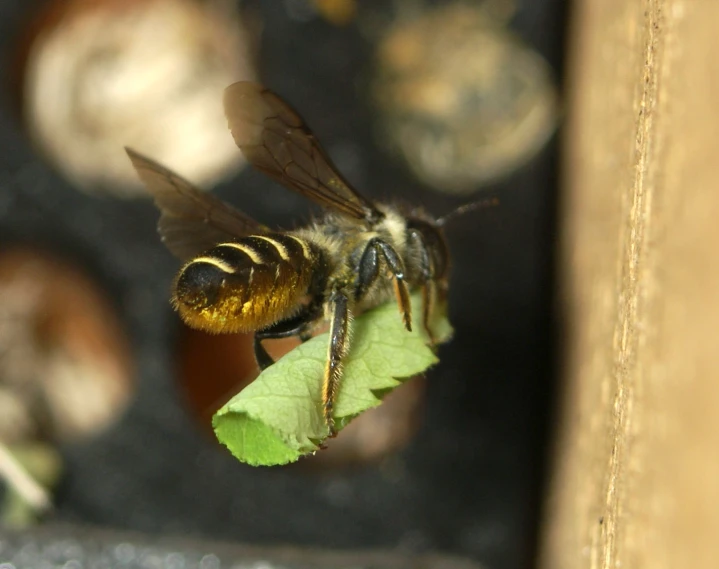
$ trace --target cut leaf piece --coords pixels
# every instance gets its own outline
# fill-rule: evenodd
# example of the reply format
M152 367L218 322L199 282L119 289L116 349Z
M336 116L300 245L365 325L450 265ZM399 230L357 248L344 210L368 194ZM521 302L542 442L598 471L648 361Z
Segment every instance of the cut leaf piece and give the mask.
M259 375L257 379L232 399L214 415L213 424L218 439L241 461L253 465L278 465L296 461L303 455L316 452L330 433L322 415L321 393L324 368L327 356L328 334L322 334L297 347ZM380 398L407 379L423 372L439 360L428 346L428 338L421 325L421 302L418 293L411 298L415 324L411 333L404 328L395 303L387 303L360 316L352 322L350 352L346 359L335 407L336 428L340 430L359 414L382 403ZM445 342L451 337L452 329L441 306L431 327L438 342Z

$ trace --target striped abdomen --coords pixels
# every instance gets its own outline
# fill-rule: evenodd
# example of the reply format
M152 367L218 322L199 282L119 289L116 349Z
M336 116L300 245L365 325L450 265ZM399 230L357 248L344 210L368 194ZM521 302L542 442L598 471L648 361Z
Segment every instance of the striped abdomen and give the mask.
M308 291L312 281L314 266L317 261L317 254L307 242L294 236L283 234L270 234L262 236L249 236L234 242L220 244L186 264L181 270L175 282L173 303L183 320L192 327L218 333L248 332L263 328L292 315Z

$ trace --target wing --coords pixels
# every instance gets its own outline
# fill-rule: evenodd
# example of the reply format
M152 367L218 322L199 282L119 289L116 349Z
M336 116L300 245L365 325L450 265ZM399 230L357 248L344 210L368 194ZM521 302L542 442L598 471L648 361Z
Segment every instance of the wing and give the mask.
M196 256L217 244L251 234L268 232L268 228L219 199L198 189L186 180L166 168L128 148L125 149L140 178L152 195L161 213L157 228L162 240L171 252L181 259L186 260Z
M297 113L293 110L277 95L259 84L250 82L237 82L226 88L224 94L224 108L234 140L250 163L256 168L287 187L322 205L354 218L368 220L382 219L383 215L370 202L352 189L337 171L311 132Z

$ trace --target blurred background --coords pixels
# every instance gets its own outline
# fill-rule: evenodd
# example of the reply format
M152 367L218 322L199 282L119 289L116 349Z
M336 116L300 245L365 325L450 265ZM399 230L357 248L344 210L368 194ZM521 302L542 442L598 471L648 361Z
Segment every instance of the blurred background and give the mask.
M560 80L566 3L555 0L428 1L289 0L239 3L220 0L0 0L3 81L0 96L0 460L4 478L0 559L28 568L44 557L59 565L87 554L88 543L125 544L108 566L134 567L154 536L171 536L179 560L189 537L195 550L214 551L204 539L270 548L291 545L323 550L391 550L399 557L373 559L348 557L345 564L389 566L411 555L424 555L427 566L449 566L448 556L494 568L529 567L534 553L555 372L552 288ZM155 231L158 212L138 182L121 147L132 146L268 224L291 229L313 212L307 202L246 167L233 143L220 107L223 88L239 79L257 79L277 92L301 113L346 178L367 197L418 204L438 216L472 200L498 196L500 206L459 217L447 230L453 259L449 315L457 334L440 352L441 363L422 380L410 382L316 456L287 467L260 470L239 463L216 443L208 425L212 413L246 381L254 366L246 337L210 337L184 328L168 304L169 286L180 264L163 247ZM75 549L45 547L54 539L73 540ZM288 555L282 563L299 566L301 555Z

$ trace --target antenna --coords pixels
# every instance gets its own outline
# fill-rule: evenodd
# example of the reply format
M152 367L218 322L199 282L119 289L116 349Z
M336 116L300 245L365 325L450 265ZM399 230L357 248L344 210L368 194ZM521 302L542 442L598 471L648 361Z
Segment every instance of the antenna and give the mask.
M495 197L492 197L462 205L445 215L440 217L436 221L437 225L441 227L447 224L448 221L472 211L499 206L499 199Z

